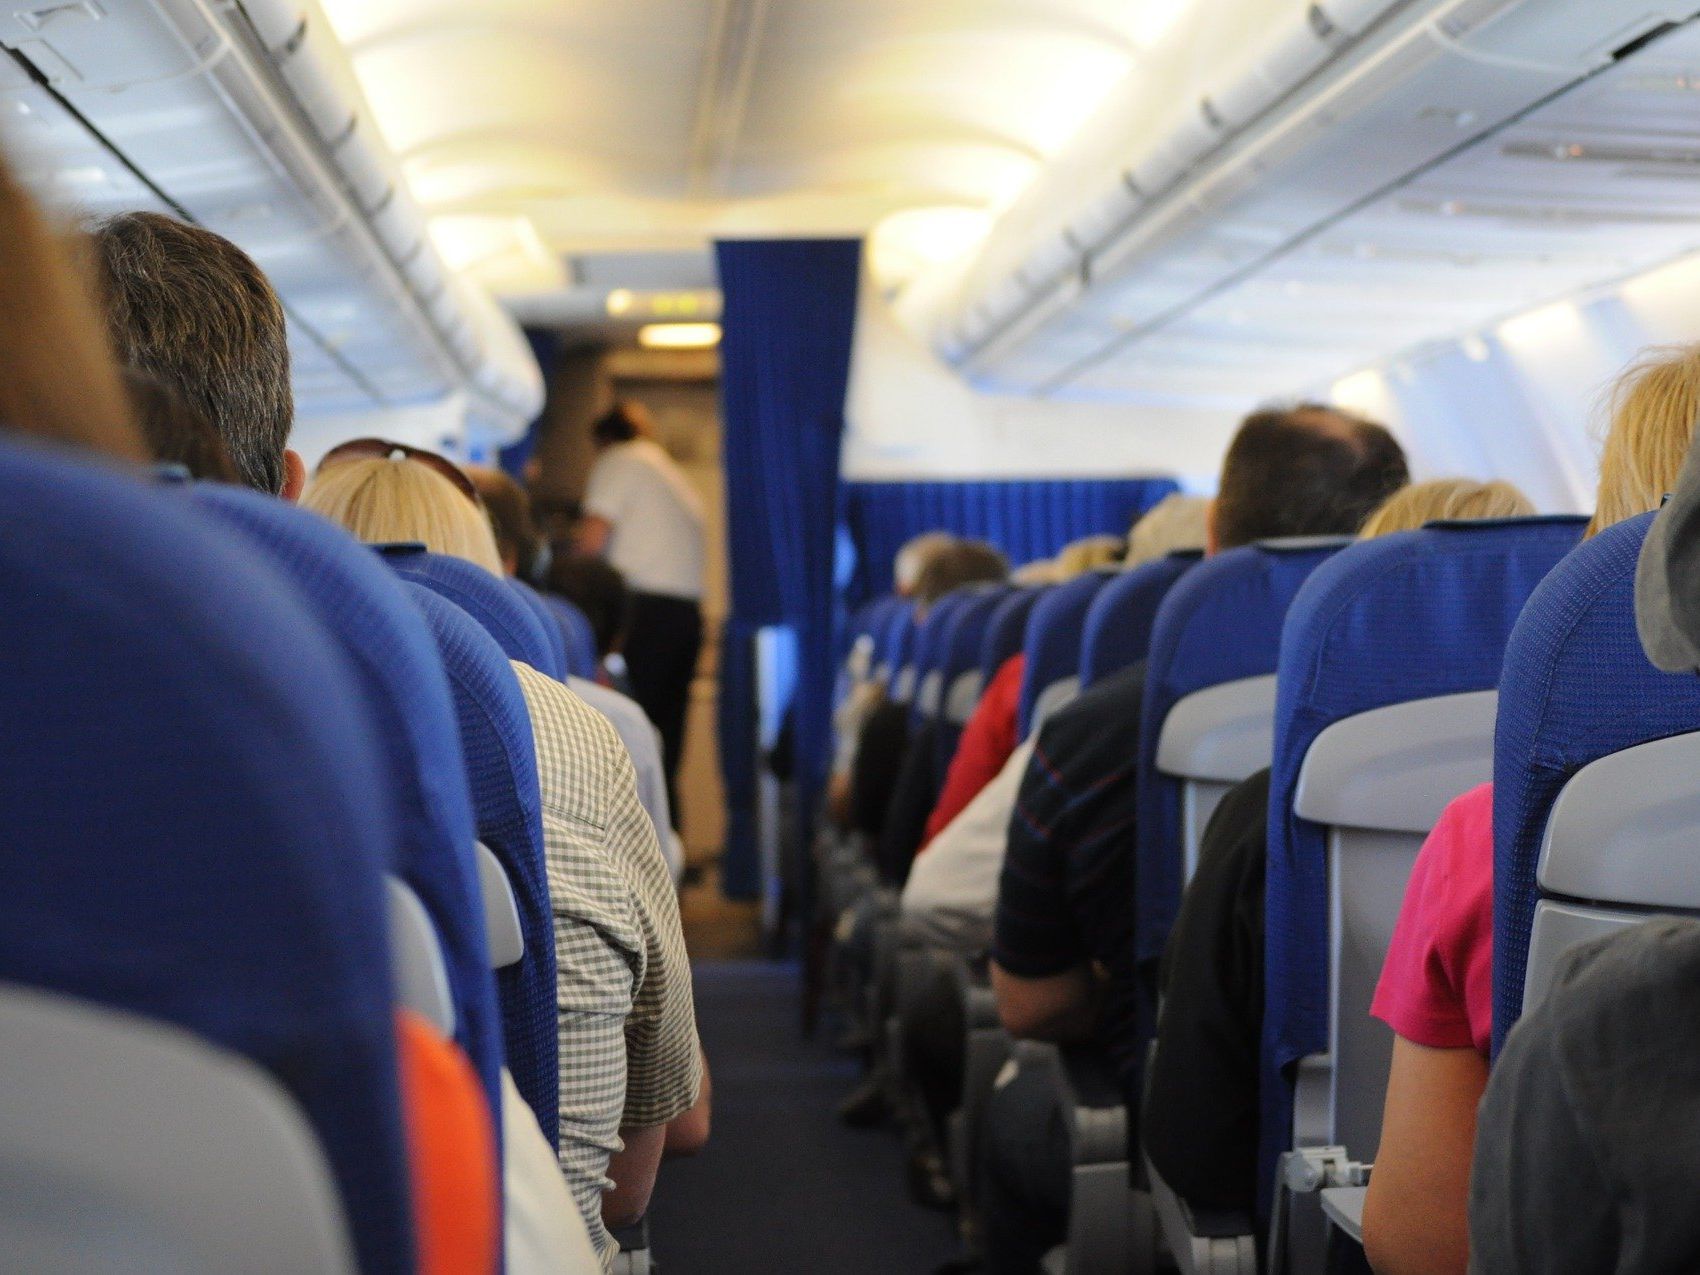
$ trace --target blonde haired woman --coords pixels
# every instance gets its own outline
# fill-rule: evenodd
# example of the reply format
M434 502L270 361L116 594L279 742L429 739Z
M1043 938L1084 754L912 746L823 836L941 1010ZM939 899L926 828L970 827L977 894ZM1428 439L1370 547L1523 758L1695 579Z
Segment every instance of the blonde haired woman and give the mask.
M1476 1114L1487 1081L1487 1028L1491 1025L1492 789L1484 785L1452 801L1418 857L1371 1012L1395 1031L1381 1143L1364 1211L1364 1242L1371 1264L1382 1275L1441 1275L1468 1269L1467 1197ZM1700 408L1700 345L1651 352L1621 376L1611 396L1612 414L1602 454L1596 511L1587 535L1657 508L1678 479Z
M429 550L474 562L499 577L504 571L489 520L469 479L447 460L435 454L381 440L358 440L332 450L322 461L300 504L340 524L367 543L420 542Z
M1502 481L1484 483L1458 478L1448 478L1414 484L1394 494L1365 523L1358 536L1366 540L1407 530L1414 530L1435 521L1475 521L1534 516L1537 512L1532 502L1515 485Z
M1175 493L1166 497L1137 520L1130 531L1122 567L1129 570L1174 552L1205 549L1210 501L1206 498Z

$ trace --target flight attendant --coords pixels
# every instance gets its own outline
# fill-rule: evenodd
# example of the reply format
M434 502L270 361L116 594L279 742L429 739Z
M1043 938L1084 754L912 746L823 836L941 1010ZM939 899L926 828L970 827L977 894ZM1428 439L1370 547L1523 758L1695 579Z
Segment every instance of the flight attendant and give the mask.
M702 642L701 602L704 567L704 515L701 502L682 470L655 440L649 416L635 403L621 401L594 423L592 434L597 453L585 498L578 545L583 553L605 556L625 577L631 592L630 624L624 650L633 695L661 733L674 822L679 821L676 779L683 746L688 697Z

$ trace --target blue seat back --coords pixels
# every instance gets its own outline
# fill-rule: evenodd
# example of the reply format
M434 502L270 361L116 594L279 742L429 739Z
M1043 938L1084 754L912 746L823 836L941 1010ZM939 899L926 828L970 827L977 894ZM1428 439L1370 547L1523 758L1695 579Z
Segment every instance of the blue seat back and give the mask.
M429 552L417 544L395 544L376 547L383 560L403 579L424 585L465 611L495 639L509 659L520 661L547 675L555 657L543 622L516 592L486 570L462 559Z
M1018 735L1023 739L1029 734L1038 700L1052 685L1078 676L1087 614L1099 593L1117 577L1112 571L1090 571L1051 589L1031 608L1022 644L1026 659L1018 711Z
M995 607L987 625L980 656L983 684L988 685L1005 662L1023 651L1028 619L1039 599L1048 591L1045 586L1014 589Z
M972 678L973 684L965 688L977 697L984 687L981 677L981 659L986 633L996 609L1011 591L1007 585L993 585L971 590L963 605L957 610L945 639L945 650L940 667L943 690L936 737L936 762L938 773L945 773L960 741L964 720L951 718L949 710L953 695L964 677Z
M539 666L539 670L558 680L563 680L569 675L570 657L567 635L554 612L537 592L523 582L509 577L503 581L534 616L545 637L549 661L548 666Z
M1265 1170L1290 1141L1292 1092L1284 1070L1291 1062L1329 1049L1329 918L1326 829L1293 812L1302 768L1313 742L1335 722L1390 705L1497 688L1511 630L1534 589L1579 542L1586 520L1561 517L1443 524L1354 545L1318 566L1301 588L1286 615L1280 646L1268 833L1264 1038L1262 1048Z
M1646 658L1636 632L1633 597L1636 561L1653 515L1647 514L1606 529L1567 557L1535 591L1511 635L1502 676L1494 753L1494 1045L1496 1052L1521 1013L1531 925L1537 896L1536 873L1545 826L1559 791L1577 771L1602 757L1665 737L1700 730L1700 679L1662 674Z
M194 504L246 538L292 580L325 629L344 646L357 673L368 708L381 725L389 790L396 795L401 822L392 870L415 891L429 915L441 942L456 1013L455 1035L484 1082L494 1110L499 1110L502 1041L474 853L475 828L454 704L435 642L410 599L365 547L327 520L278 500L226 485L207 483L193 488Z
M911 729L934 717L942 705L942 682L944 666L957 616L973 599L973 594L967 589L958 589L938 600L929 610L917 634L913 657L915 671L914 694L911 704Z
M564 598L549 594L539 594L540 599L550 612L563 634L566 645L566 666L568 675L595 680L601 664L595 632L589 619L579 607Z
M894 680L898 671L908 657L915 635L914 609L911 600L900 598L884 619L881 631L876 636L877 646L876 669L890 681Z
M1111 675L1120 672L1146 658L1157 610L1170 588L1204 555L1199 551L1183 551L1142 564L1108 583L1094 598L1084 620L1079 673L1082 691Z
M466 613L423 585L406 581L403 586L424 617L436 641L454 699L479 839L496 855L512 888L525 950L520 960L495 972L507 1065L517 1087L552 1145L558 1140L559 1073L556 1004L556 958L544 847L539 784L532 729L523 694L509 660L494 639Z
M347 656L271 561L196 510L179 492L148 489L125 475L0 441L0 796L7 828L0 840L0 978L165 1022L248 1058L292 1094L326 1154L364 1272L411 1272L414 1252L406 1146L398 1082L383 877L398 823L373 720Z
M1173 586L1158 609L1151 640L1141 718L1137 786L1139 816L1136 827L1137 891L1135 914L1138 959L1158 961L1178 910L1183 883L1181 811L1181 782L1157 771L1157 747L1164 721L1178 701L1205 688L1275 673L1282 627L1289 605L1311 573L1349 540L1273 542L1232 549L1197 565Z

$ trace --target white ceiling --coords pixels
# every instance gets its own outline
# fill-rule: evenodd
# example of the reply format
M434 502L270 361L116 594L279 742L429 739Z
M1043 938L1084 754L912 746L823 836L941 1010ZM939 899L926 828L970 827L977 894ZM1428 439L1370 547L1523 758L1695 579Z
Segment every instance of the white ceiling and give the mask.
M681 286L699 274L705 243L719 235L872 233L874 269L890 284L977 247L989 225L1199 0L467 0L321 0L445 256L507 296L555 296L566 314L597 292L565 258L616 252L696 252L696 267L681 264Z

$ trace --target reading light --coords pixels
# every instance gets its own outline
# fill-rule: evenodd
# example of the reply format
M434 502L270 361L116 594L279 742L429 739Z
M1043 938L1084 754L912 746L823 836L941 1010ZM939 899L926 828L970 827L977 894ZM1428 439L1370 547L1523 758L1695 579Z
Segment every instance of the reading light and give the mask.
M631 290L623 288L617 288L608 293L605 302L606 312L612 316L618 316L626 314L634 307L635 297Z
M705 349L717 346L721 338L721 326L716 323L660 323L646 325L638 331L638 340L641 347L652 349Z

